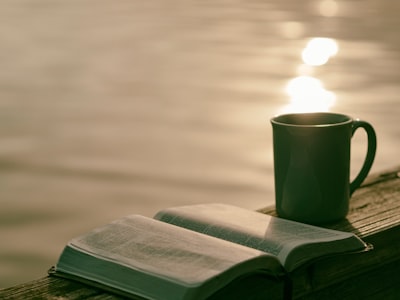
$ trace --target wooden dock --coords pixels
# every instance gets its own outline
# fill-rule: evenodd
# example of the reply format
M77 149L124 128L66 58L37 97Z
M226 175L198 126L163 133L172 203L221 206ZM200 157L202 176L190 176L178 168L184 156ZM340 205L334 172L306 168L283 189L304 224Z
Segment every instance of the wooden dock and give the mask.
M400 295L400 254L400 166L384 172L369 176L361 188L356 191L352 198L350 212L347 218L340 222L325 227L354 232L366 241L374 246L374 250L367 252L333 257L319 260L310 265L301 268L291 274L293 287L292 294L293 299L398 299ZM37 280L20 285L0 290L0 299L71 299L120 299L119 296L76 282L64 279L45 276ZM275 214L273 206L259 210L264 213ZM275 282L265 282L271 285L271 296L276 293ZM279 300L280 296L273 297Z

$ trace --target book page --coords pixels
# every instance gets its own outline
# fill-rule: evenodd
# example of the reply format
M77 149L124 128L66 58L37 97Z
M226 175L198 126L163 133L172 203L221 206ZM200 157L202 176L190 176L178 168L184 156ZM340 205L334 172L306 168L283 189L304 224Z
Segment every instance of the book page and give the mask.
M95 230L71 241L70 246L93 255L133 268L178 282L184 285L198 285L212 278L237 265L257 257L265 257L264 253L256 250L198 233L148 218L134 215L119 220Z
M342 232L318 227L278 218L233 206L222 204L205 204L203 205L196 205L168 208L158 213L155 218L163 221L227 240L273 254L278 257L283 266L291 251L300 245L312 243L318 243L338 240L350 238L354 236L352 233ZM357 243L359 248L365 247L361 240Z

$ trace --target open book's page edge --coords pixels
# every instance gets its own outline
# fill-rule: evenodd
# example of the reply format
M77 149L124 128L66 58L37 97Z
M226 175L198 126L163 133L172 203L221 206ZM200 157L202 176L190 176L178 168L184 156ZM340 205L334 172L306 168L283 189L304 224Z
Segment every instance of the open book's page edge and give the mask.
M325 260L333 258L345 256L350 255L355 255L360 254L371 251L374 249L373 245L369 243L365 243L365 247L354 250L342 251L334 252L327 254L317 256L304 260L298 260L293 263L290 262L290 258L289 256L288 263L285 267L284 265L286 272L290 273L297 269L301 267L306 267Z
M92 287L117 295L127 298L133 299L136 300L148 300L148 298L145 298L138 295L127 292L123 290L106 285L96 281L87 279L79 276L70 274L56 270L55 266L52 266L48 271L48 275L51 277L63 278L64 279L70 280Z
M59 271L58 272L53 265L47 272L49 277L60 278L73 281L86 286L85 288L89 288L93 287L102 291L129 299L138 300L149 300L150 298L145 297L122 290L109 286L103 284L95 281ZM259 274L271 282L278 284L280 283L280 288L282 288L282 294L291 293L290 286L290 281L289 277L285 274L281 276L276 276L272 274L260 272L261 273L255 273L255 275ZM241 280L252 274L248 274L243 276L238 277L221 288L221 290L227 288L233 284L240 284ZM211 293L210 298L214 299L220 299L220 297L216 298L216 295L221 295L219 289L212 294ZM251 290L245 289L247 295L249 293L253 291ZM282 299L291 299L291 297L285 297Z
M373 245L365 242L356 234L349 232L342 232L335 230L331 230L336 232L343 233L339 238L330 240L322 240L318 242L304 243L294 243L292 246L292 250L288 253L284 253L285 257L285 261L284 266L287 271L290 272L303 265L309 265L315 262L329 258L349 254L361 253L373 250ZM304 248L308 247L314 247L314 252L309 251L310 255L308 258L296 258L297 249L304 252ZM321 254L320 248L330 248L329 252L324 249ZM354 246L349 246L350 242ZM340 247L336 247L338 243Z

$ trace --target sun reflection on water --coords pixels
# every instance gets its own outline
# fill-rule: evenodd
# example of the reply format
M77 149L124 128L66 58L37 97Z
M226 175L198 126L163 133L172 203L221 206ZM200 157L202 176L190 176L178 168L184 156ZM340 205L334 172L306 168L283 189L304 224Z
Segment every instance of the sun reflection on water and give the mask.
M286 93L290 96L291 100L290 104L284 108L284 112L307 112L324 111L328 111L330 107L334 104L336 97L334 93L330 91L326 90L321 80L310 76L299 76L289 81L286 87Z
M333 39L329 38L317 37L309 40L305 47L300 54L303 62L298 68L299 76L291 79L287 84L284 91L290 96L290 103L282 109L282 113L295 112L305 112L328 111L334 104L336 100L336 94L326 89L323 82L319 79L311 76L317 67L327 64L331 58L337 54L339 49L337 42Z
M314 38L309 41L305 47L302 52L302 59L305 64L313 66L320 66L326 64L330 58L336 55L338 51L338 46L335 40L330 38L324 38L318 37L320 38Z

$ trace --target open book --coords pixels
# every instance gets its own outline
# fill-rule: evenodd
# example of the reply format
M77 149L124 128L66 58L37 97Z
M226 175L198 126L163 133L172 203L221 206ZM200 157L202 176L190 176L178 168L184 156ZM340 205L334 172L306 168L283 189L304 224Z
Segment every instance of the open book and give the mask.
M233 206L221 204L205 204L169 208L157 213L154 219L136 215L132 215L115 221L74 239L67 244L52 272L57 275L76 279L119 292L137 299L220 299L236 289L234 296L239 294L238 288L246 291L246 286L251 286L253 299L268 297L268 285L265 280L274 277L278 278L306 263L321 257L341 253L361 251L367 249L367 245L353 233L335 231L278 218Z

